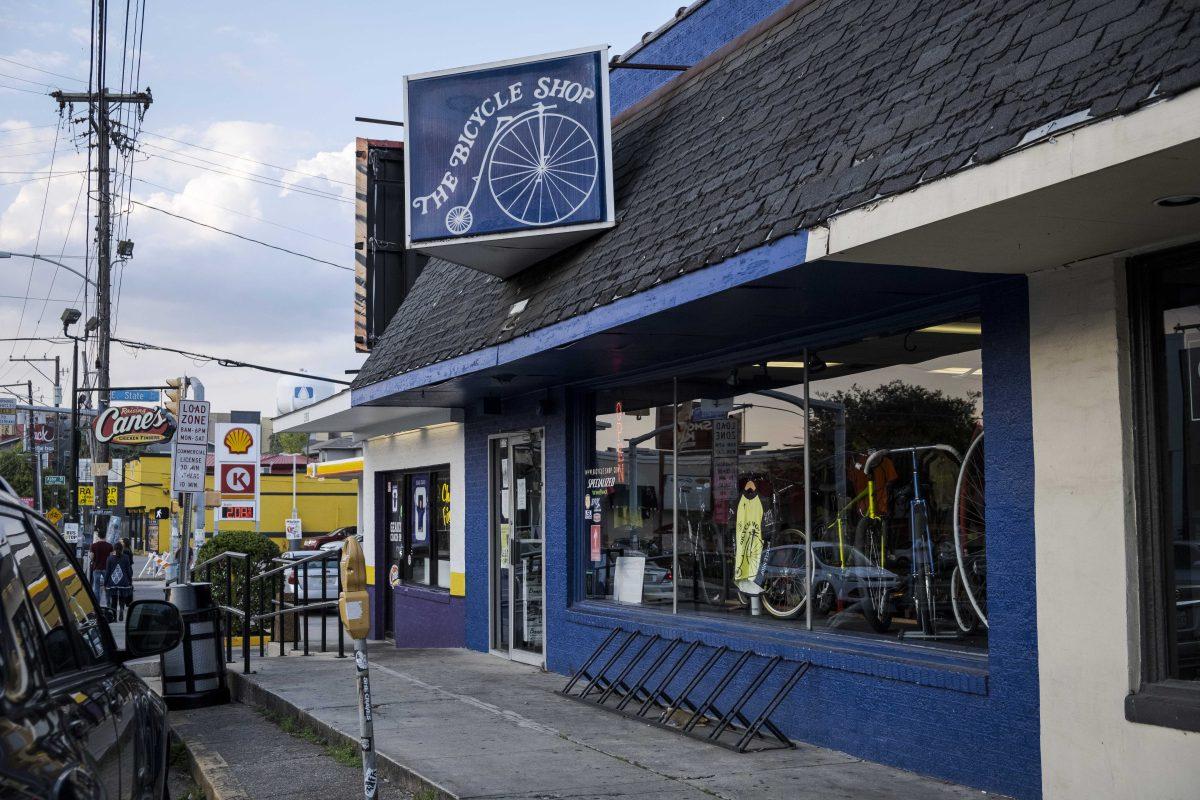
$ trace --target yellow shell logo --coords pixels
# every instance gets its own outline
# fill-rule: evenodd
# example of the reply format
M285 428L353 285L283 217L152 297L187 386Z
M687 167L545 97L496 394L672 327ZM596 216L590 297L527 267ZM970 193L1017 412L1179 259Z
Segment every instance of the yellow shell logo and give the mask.
M223 443L230 453L239 455L246 454L253 444L253 438L249 431L244 428L238 427L228 431L223 440Z

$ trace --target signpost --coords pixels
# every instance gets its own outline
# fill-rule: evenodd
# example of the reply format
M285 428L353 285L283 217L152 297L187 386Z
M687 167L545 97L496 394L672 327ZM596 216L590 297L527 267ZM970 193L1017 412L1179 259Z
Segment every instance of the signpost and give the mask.
M506 278L549 255L615 224L608 87L608 47L601 46L404 77L406 131L405 162L405 227L407 247Z
M210 408L209 402L201 400L192 400L180 397L176 434L172 450L172 492L182 492L182 525L178 582L187 583L189 578L189 557L192 535L192 499L194 493L204 491ZM186 378L183 384L186 388Z
M362 754L364 799L371 800L376 797L378 782L374 744L367 642L369 627L368 609L370 600L366 588L366 571L364 553L354 536L347 538L343 547L340 565L342 590L338 602L340 620L351 636L353 642L359 705L360 733L360 747Z
M6 397L0 397L0 425L16 426L17 422L17 401L15 397Z
M298 540L302 538L302 520L298 518L290 518L285 521L285 536L287 540Z
M64 516L61 511L55 507L53 507L46 512L46 518L50 521L52 525L57 526Z
M66 486L66 476L60 475L46 475L44 478L44 484L48 486Z

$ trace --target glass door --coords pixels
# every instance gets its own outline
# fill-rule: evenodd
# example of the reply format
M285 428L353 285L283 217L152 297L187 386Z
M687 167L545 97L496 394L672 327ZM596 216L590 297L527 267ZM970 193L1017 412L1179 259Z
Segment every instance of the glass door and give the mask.
M491 463L492 475L493 649L510 658L539 665L543 663L544 643L544 602L543 467L542 435L539 430L493 438Z

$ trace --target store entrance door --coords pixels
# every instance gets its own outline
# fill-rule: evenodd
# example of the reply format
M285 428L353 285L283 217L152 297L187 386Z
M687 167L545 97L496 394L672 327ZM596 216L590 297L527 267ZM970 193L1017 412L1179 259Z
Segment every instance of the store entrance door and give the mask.
M395 639L395 604L394 591L401 581L401 574L405 559L403 479L399 473L390 473L384 478L383 515L385 536L383 565L384 569L384 598L383 602L384 632L385 638Z
M544 557L543 458L542 431L536 430L493 437L491 441L491 474L492 646L493 651L511 659L541 666L544 661Z

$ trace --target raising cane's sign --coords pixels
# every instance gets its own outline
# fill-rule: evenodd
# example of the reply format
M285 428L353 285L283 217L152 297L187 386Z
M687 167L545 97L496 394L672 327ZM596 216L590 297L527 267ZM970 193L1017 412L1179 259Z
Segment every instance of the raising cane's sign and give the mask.
M112 406L99 413L94 423L94 434L97 442L130 445L146 445L169 441L175 432L176 424L174 417L166 409L159 407L133 406Z

